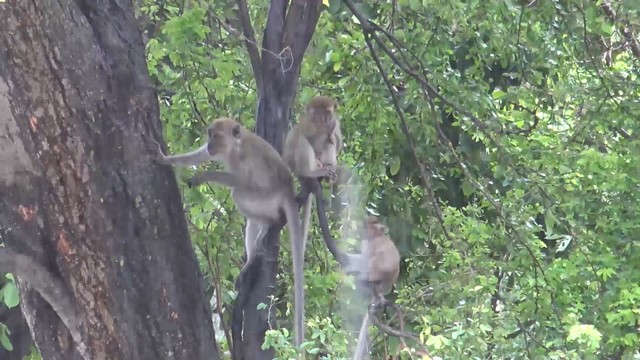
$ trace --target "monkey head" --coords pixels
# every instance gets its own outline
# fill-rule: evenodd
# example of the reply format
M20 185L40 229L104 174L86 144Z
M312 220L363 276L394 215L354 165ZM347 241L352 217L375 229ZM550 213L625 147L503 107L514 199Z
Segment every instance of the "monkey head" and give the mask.
M384 236L386 232L387 228L386 226L379 222L378 218L373 215L369 215L366 221L367 237L368 239L372 239L380 236Z
M242 126L237 122L229 118L219 118L214 120L207 130L208 140L207 150L209 154L215 158L218 157L224 156L230 152L239 142L242 134Z
M325 133L331 133L335 127L337 122L336 111L338 104L334 99L326 96L314 96L309 102L306 107L307 116L320 132Z

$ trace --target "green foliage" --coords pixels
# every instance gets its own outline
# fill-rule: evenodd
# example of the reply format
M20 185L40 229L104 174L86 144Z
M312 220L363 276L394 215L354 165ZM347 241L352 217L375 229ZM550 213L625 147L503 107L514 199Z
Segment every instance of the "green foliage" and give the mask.
M10 309L19 305L19 301L20 301L17 287L12 274L5 274L6 279L10 281L4 283L4 284L0 289L0 300L3 305ZM7 328L7 326L0 322L0 344L6 349L10 351L14 348L8 336L10 335L10 329ZM0 308L2 308L1 304Z
M9 338L10 332L6 325L0 323L0 343L3 347L9 351L13 351L13 346L11 343Z
M332 224L337 241L346 244L351 212L368 208L382 216L403 256L401 278L394 293L388 296L405 309L405 329L420 335L434 358L477 359L547 358L552 359L637 358L640 290L638 234L640 171L638 76L639 61L625 44L623 28L639 33L638 9L628 2L616 4L617 21L613 22L596 1L461 1L409 0L364 2L355 8L394 38L375 31L394 58L390 58L378 42L371 41L396 95L407 126L405 131L359 23L341 0L329 0L303 63L295 114L309 97L320 93L338 98L346 147L339 161L352 169L361 185L362 204L354 202ZM144 0L141 10L146 17L148 68L158 89L165 134L171 152L183 152L201 144L207 122L217 116L236 116L251 129L257 99L248 58L233 10L236 2L190 2L186 9L181 2ZM241 267L243 222L225 189L213 186L194 189L181 186L196 251L220 310L235 299L233 283ZM327 351L333 359L350 358L357 333L348 328L356 303L342 290L351 280L339 274L314 227L305 261L309 352ZM288 243L284 241L275 307L281 326L268 332L265 346L274 347L280 359L291 356L291 336L286 327L291 304ZM398 339L374 335L372 358L384 358L401 353ZM250 15L259 37L264 24L268 1L249 4ZM424 83L434 87L442 97L430 98ZM193 170L179 169L180 184Z
M6 274L5 276L9 281L4 284L2 288L0 288L0 300L2 300L5 306L10 309L19 305L19 300L20 302L19 296L18 289L16 285L12 274Z

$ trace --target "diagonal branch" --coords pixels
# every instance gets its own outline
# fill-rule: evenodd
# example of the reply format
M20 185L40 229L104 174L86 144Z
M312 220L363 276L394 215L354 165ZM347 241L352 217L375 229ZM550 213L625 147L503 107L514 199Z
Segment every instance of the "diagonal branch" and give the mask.
M365 41L383 79L390 91L393 99L394 93L390 86L388 78L383 70L380 60L371 42L372 38L379 46L391 59L400 69L417 81L418 81L428 95L429 99L436 98L440 100L443 104L448 106L458 113L468 117L475 125L493 141L493 136L487 133L486 126L474 115L469 111L463 109L455 104L439 93L437 89L425 78L398 59L394 54L375 33L381 28L376 25L361 14L349 0L344 0L344 2L360 23L361 28L364 34ZM513 233L518 241L530 255L533 262L536 276L539 269L546 283L549 282L542 266L535 255L534 251L520 234L516 227L510 221L497 200L495 200L482 184L475 180L464 161L457 154L451 143L443 134L439 134L439 141L444 143L452 154L471 183L493 206L504 223ZM411 137L405 133L410 143L411 145ZM398 112L397 99L394 104ZM401 117L401 125L404 117ZM417 164L422 167L418 160ZM423 180L426 175L422 174ZM441 133L441 128L437 130ZM418 157L415 153L413 157Z
M262 87L262 81L263 83L262 75L261 58L256 41L255 34L249 15L246 0L237 0L238 8L237 14L241 24L244 37L245 44L249 55L258 93L260 94Z
M322 2L318 0L293 0L286 15L285 24L285 28L283 36L283 47L290 47L293 60L294 68L297 68L297 64L300 64L307 47L312 37L318 21L321 8Z
M632 30L629 26L620 25L620 29L633 54L636 58L640 59L640 45L637 40ZM614 24L617 24L616 18L616 14L611 5L608 1L602 1L601 8L606 15L609 21L610 21Z
M370 33L365 32L365 41L370 52L387 88L392 100L395 109L400 119L401 130L406 137L414 159L419 168L422 180L432 202L436 214L444 234L447 239L451 240L449 233L445 225L444 218L436 197L435 192L427 174L427 170L425 165L418 156L414 141L409 130L404 114L399 104L399 101L387 74L383 67L370 39Z

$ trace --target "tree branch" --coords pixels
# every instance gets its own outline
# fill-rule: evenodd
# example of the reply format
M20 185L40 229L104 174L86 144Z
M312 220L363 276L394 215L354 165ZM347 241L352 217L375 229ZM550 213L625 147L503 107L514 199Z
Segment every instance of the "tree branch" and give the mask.
M620 29L631 50L631 51L636 58L640 59L640 45L636 39L635 35L629 26L620 25ZM608 1L602 1L601 8L607 16L608 20L615 24L617 23L616 18L616 14Z
M372 44L370 39L371 33L363 28L365 41L370 52L387 88L392 100L392 102L400 120L401 130L407 139L413 158L419 168L423 184L430 198L440 225L443 229L443 233L447 239L451 240L449 233L444 223L444 218L441 210L437 202L435 192L427 174L427 170L425 166L418 156L416 148L405 118L395 91L392 85ZM346 1L345 2L349 8L355 11L355 7L350 2Z
M405 338L413 340L417 344L420 349L419 354L425 356L429 357L429 353L426 347L415 334L404 330L404 323L402 311L400 309L397 305L390 303L386 303L381 306L378 304L372 304L368 310L368 314L372 324L373 324L384 333L388 335L397 337L401 339ZM400 330L394 329L387 325L382 323L378 318L375 313L377 309L387 307L387 306L393 308L397 312L401 328Z
M293 63L295 68L301 63L307 47L312 37L319 18L321 7L321 1L317 0L293 0L285 19L285 25L283 37L283 46L290 48L293 59Z
M31 287L38 292L43 299L48 303L57 314L68 330L77 347L76 350L84 359L89 359L87 348L82 339L80 328L80 320L76 313L72 298L66 290L64 284L47 269L29 256L17 253L7 248L0 248L0 272L8 272L13 273L20 279L24 281Z
M262 53L262 58L264 62L267 55L265 49L274 53L280 53L281 49L285 20L288 0L272 0L269 9L268 16L263 36Z
M256 41L255 34L248 11L246 0L237 0L238 8L237 15L241 24L245 43L250 59L254 77L256 82L256 86L259 96L261 91L263 79L262 78L262 64L260 55Z

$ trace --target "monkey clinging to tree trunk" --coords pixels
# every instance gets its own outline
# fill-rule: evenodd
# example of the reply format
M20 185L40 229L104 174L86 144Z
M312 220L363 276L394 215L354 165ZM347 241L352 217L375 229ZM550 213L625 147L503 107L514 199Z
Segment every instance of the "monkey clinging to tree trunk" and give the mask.
M228 118L218 118L207 128L208 142L196 150L182 155L165 156L156 142L156 152L159 163L188 166L210 161L222 162L226 171L206 171L195 174L189 181L188 186L193 187L209 181L231 188L231 193L237 207L247 219L245 231L245 249L247 253L247 260L245 267L253 260L258 249L263 246L262 241L270 226L279 220L279 210L284 210L290 233L294 276L294 322L295 344L298 349L304 340L304 280L303 275L304 241L293 184L293 178L290 170L276 150L265 140L243 127L237 122Z

